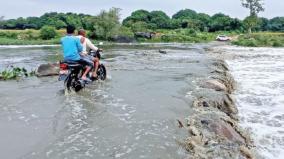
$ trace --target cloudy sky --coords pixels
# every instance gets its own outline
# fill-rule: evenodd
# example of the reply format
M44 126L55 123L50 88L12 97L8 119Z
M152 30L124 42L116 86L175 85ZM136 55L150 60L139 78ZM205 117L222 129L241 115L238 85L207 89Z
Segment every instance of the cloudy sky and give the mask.
M85 13L89 14L94 15L98 14L102 8L106 10L112 7L122 8L121 14L123 19L124 18L130 15L132 11L139 9L145 9L150 11L155 10L160 10L164 11L171 16L178 11L182 9L189 8L197 11L198 12L203 12L212 15L216 13L220 12L224 13L233 17L244 18L248 13L247 9L242 8L240 0L0 0L0 16L5 16L5 19L21 17L34 16L39 16L46 12L56 11L57 12L68 12ZM269 18L277 16L284 16L284 0L265 0L265 6L266 10L260 15Z

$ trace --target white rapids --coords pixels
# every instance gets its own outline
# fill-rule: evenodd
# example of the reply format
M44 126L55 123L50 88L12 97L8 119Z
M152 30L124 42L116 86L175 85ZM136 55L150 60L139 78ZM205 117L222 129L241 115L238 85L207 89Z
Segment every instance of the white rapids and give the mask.
M225 55L232 55L233 58L227 59L230 70L238 85L235 95L238 109L239 109L240 123L242 127L248 129L251 133L255 143L257 151L264 159L284 159L284 48L247 48L231 46L224 46L218 49L223 50Z

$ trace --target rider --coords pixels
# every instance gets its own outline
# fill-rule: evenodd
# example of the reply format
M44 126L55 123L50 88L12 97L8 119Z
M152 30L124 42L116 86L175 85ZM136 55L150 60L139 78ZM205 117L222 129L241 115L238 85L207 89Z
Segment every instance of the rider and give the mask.
M81 78L85 81L89 81L91 80L87 78L87 74L93 67L93 62L84 58L80 57L80 52L84 51L83 50L83 48L78 38L74 36L75 27L73 26L67 26L66 31L67 31L67 35L61 39L62 49L63 47L64 60L67 61L77 62L87 67Z
M83 51L81 53L81 57L86 57L93 61L95 64L95 70L93 72L93 78L97 78L97 73L99 65L99 58L97 57L95 57L88 55L88 52L91 50L96 51L100 50L87 38L86 37L86 31L84 29L80 29L78 32L78 36L77 36L80 40L83 47Z

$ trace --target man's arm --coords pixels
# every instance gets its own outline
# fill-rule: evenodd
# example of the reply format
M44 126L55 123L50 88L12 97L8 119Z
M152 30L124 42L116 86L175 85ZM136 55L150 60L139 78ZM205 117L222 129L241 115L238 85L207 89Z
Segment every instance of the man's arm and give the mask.
M91 49L92 50L96 51L99 49L93 44L92 43L88 38L85 38L87 47Z

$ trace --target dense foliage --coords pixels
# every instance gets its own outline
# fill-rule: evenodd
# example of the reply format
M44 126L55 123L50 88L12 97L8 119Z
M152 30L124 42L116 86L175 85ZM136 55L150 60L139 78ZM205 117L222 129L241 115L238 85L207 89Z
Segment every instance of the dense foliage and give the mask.
M256 33L244 35L242 35L237 39L239 40L233 41L233 44L243 46L258 47L262 46L279 47L284 47L284 34L282 33L271 33L267 32L269 33Z
M188 9L181 10L179 11L171 17L170 17L162 11L154 11L150 12L145 10L138 10L133 12L130 16L123 20L122 25L129 28L134 32L141 31L146 31L160 29L172 29L189 28L201 31L207 31L211 32L220 31L245 31L247 27L253 25L252 29L256 31L284 31L284 17L278 17L270 19L254 17L256 13L264 9L259 7L251 9L252 15L244 20L237 19L221 13L218 13L212 16L202 13L198 13L195 11ZM97 30L99 37L108 38L107 34L103 33L103 28L107 29L104 31L111 31L106 27L114 27L116 31L119 24L119 10L114 8L113 8L108 11L102 11L98 16L93 16L84 14L66 13L57 13L55 12L47 13L39 17L33 17L4 20L0 20L0 29L39 29L45 26L51 26L57 29L62 29L69 25L73 25L78 28L82 28L93 31ZM250 7L251 3L247 3L252 0L248 0L242 4L246 7Z
M73 25L79 28L79 27L83 27L89 29L90 29L91 26L90 26L89 22L92 17L91 15L82 14L68 13L60 13L53 12L49 13L46 13L43 15L39 17L31 17L25 18L19 17L21 18L5 20L0 22L0 28L5 29L39 29L43 27L44 26L52 26L56 28L56 29L60 29L64 28L68 25Z
M119 17L119 10L121 10L117 8L113 8L108 11L102 11L98 16L94 17L93 22L93 27L91 30L94 36L97 38L105 40L110 40L113 35L117 34L118 30L120 26Z
M55 38L57 34L56 31L57 30L53 27L49 26L45 26L41 28L40 31L40 37L44 40L49 40Z
M253 15L248 17L244 20L237 19L221 13L218 13L212 16L202 13L198 13L193 10L187 9L179 11L175 14L171 18L161 11L155 11L149 12L145 10L138 10L133 12L130 16L123 20L123 25L130 28L134 31L141 31L161 29L175 29L186 28L193 29L197 31L206 31L210 32L223 31L234 31L243 32L250 28L254 31L283 31L284 27L284 17L277 17L272 19L260 18L254 15L264 8L253 8L252 13L256 13ZM244 1L244 6L250 6L249 4L245 5Z

